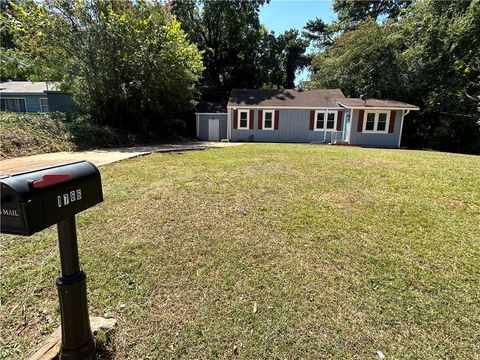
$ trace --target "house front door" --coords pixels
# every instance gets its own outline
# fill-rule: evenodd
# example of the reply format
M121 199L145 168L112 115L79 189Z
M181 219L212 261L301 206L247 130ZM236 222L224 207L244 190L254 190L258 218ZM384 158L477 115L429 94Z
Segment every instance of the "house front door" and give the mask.
M349 140L350 124L350 120L351 122L350 115L351 117L350 111L346 111L344 117L343 138L342 140L347 141Z

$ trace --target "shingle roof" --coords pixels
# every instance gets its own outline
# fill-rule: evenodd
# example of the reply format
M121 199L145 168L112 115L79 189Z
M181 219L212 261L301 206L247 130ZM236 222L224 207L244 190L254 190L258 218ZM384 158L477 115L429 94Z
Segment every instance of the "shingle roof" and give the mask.
M337 89L296 90L292 89L276 90L248 89L232 89L228 104L229 107L242 106L288 107L310 107L314 108L333 107L338 107L337 101L345 98L341 90Z
M17 81L8 81L0 83L0 93L42 93L47 90L51 90L55 90L55 85L51 83L48 83L48 89L47 88L47 82Z
M200 113L226 113L227 111L227 106L226 102L200 102L197 106L197 112Z
M348 108L352 107L359 108L396 108L405 109L420 110L417 106L410 104L392 100L370 99L364 100L357 98L345 98L345 99L338 101L338 103Z

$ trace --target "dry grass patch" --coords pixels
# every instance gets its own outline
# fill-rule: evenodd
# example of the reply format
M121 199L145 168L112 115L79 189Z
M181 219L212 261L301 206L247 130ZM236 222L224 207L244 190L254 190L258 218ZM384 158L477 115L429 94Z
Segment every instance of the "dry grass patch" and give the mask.
M372 358L379 349L389 358L407 359L470 358L479 353L480 253L480 161L478 157L424 152L380 150L306 145L270 144L175 154L156 154L107 166L102 171L106 202L78 216L81 258L87 274L91 315L107 315L120 320L114 340L115 359L157 358L288 359ZM2 237L2 314L0 322L2 347L0 358L22 358L59 323L54 281L59 266L55 228L28 238Z

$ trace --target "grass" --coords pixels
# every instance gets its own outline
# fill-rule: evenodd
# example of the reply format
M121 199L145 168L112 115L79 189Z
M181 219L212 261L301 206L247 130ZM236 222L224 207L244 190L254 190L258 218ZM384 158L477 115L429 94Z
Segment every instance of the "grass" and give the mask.
M480 157L439 153L302 145L264 145L256 144L208 151L152 155L102 167L105 203L77 215L81 260L88 276L90 315L113 317L120 321L113 342L116 359L290 359L375 358L380 350L390 359L479 358L480 350ZM55 228L27 237L1 237L1 358L23 358L59 324L54 279L59 268Z

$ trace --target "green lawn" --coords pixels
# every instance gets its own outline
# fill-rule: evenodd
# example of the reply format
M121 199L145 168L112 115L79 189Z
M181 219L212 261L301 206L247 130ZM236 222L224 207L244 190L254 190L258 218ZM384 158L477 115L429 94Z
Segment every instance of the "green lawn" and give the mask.
M90 315L113 317L119 321L113 341L115 359L146 359L274 359L375 358L380 350L389 359L479 358L480 349L480 157L427 152L302 145L244 145L237 147L195 152L156 154L102 167L105 202L77 216L81 258L88 277ZM1 358L21 358L38 344L60 323L54 282L59 266L55 227L31 237L1 237Z

